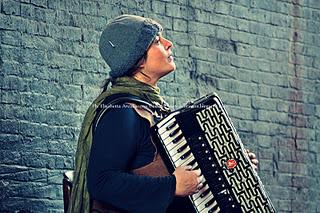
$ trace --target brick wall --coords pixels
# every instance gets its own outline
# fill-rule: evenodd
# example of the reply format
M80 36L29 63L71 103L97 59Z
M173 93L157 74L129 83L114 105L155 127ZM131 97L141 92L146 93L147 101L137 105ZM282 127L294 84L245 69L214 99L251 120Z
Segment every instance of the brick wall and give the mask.
M170 104L178 108L188 101L212 91L218 92L225 104L245 144L258 155L260 162L259 173L276 207L279 212L320 212L320 83L320 2L316 0L183 0L174 1L162 0L85 1L81 0L0 0L0 87L1 91L0 120L1 125L0 142L0 212L62 212L63 207L61 186L62 172L73 168L73 159L79 130L86 108L99 92L99 86L106 75L108 68L99 55L97 46L100 33L109 19L124 13L143 15L157 19L165 26L165 36L174 42L177 68L176 72L164 78L159 85Z

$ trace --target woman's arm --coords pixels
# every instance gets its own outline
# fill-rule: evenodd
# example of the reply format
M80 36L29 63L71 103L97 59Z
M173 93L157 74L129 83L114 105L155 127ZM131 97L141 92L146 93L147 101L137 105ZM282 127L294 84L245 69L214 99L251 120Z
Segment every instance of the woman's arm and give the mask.
M116 207L132 212L139 212L154 211L164 212L171 201L175 193L175 187L176 181L174 176L158 177L139 176L128 173L133 162L136 158L140 144L146 145L150 139L148 122L142 118L132 108L122 108L120 109L111 109L100 121L94 135L90 156L88 170L87 174L88 178L88 189L92 199L108 203ZM142 164L146 164L151 162L153 158L153 150L150 150L152 155L150 159L145 158L135 163Z

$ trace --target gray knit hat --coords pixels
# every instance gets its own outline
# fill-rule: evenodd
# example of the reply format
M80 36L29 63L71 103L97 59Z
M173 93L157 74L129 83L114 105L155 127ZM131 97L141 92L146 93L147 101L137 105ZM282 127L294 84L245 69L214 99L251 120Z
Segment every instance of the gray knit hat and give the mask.
M100 54L109 66L111 69L110 76L114 78L130 74L134 65L141 59L155 38L158 32L162 31L162 26L158 23L151 19L133 15L129 15L125 14L117 17L109 22L104 30L101 35L99 45Z

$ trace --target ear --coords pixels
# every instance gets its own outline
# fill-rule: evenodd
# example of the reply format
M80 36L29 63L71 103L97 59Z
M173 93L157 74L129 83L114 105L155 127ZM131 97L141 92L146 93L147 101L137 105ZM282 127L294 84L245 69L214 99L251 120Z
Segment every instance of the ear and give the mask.
M139 69L141 69L145 68L146 59L144 57L140 60L139 65Z

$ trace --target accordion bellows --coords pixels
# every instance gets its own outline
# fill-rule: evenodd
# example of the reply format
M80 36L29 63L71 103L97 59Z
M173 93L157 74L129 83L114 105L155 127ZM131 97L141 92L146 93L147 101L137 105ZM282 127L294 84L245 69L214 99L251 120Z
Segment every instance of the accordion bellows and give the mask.
M210 94L192 103L187 104L184 108L175 111L171 113L151 128L153 140L157 146L169 171L172 173L177 166L192 165L193 169L200 169L205 181L203 186L199 192L189 197L190 201L196 212L264 212L262 213L276 212L270 199L267 194L259 177L246 153L240 138L235 129L219 97L215 94Z

